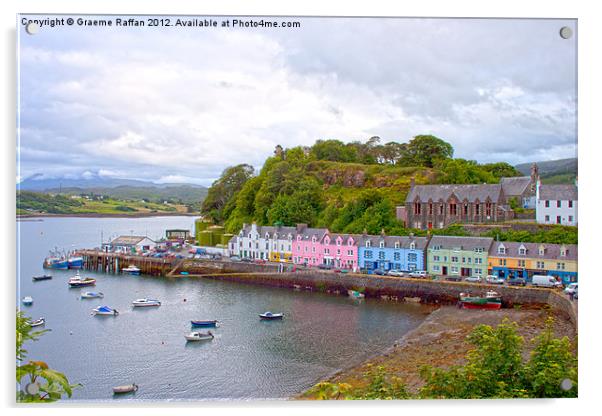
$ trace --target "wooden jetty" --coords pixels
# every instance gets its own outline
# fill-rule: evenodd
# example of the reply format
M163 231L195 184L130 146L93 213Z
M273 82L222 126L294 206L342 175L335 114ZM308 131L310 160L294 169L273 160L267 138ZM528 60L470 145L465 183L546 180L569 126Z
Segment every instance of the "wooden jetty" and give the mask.
M156 258L133 255L121 253L108 252L97 250L81 250L77 252L83 259L83 269L93 271L108 273L121 273L122 269L126 268L131 265L139 267L141 274L160 276L166 275L179 263L180 259L172 258Z

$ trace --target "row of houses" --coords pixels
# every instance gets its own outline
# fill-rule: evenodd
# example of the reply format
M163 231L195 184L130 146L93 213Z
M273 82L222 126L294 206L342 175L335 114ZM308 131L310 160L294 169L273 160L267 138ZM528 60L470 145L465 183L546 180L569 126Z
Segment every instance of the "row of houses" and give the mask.
M577 205L578 199L577 184L555 185L543 185L540 180L537 165L533 164L530 176L500 178L500 184L462 184L416 185L412 179L410 190L405 201L405 205L397 207L397 219L404 223L406 227L422 229L444 228L455 223L493 223L511 220L516 216L509 201L514 200L519 207L536 210L535 220L539 223L577 226Z
M311 228L299 223L296 227L276 226L259 226L254 223L244 225L238 234L231 239L228 247L230 254L247 258L317 267L324 265L336 268L367 272L396 270L406 272L425 270L431 275L464 277L477 276L484 277L490 273L503 278L522 277L528 280L535 274L544 274L558 277L566 284L577 280L577 245L566 245L534 243L500 242L491 238L479 237L436 236L426 237L407 236L367 235L332 233L326 228Z

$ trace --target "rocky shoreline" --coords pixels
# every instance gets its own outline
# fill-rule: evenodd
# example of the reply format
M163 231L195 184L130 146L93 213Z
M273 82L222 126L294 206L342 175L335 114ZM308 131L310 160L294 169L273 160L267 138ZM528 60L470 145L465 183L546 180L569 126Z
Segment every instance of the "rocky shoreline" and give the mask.
M426 364L442 368L462 364L466 353L471 347L466 338L475 326L481 324L496 326L505 318L518 323L518 332L525 339L523 355L526 360L533 346L531 340L545 328L547 317L554 317L554 332L557 337L568 336L572 343L577 336L577 329L566 314L550 309L503 309L498 311L476 310L466 310L450 306L442 306L430 314L423 323L406 334L385 351L357 365L339 371L323 381L335 383L347 383L355 387L364 386L366 382L364 375L371 367L384 366L387 373L400 377L407 385L409 391L416 394L424 383L419 374L421 367ZM307 391L294 398L296 399L313 399Z

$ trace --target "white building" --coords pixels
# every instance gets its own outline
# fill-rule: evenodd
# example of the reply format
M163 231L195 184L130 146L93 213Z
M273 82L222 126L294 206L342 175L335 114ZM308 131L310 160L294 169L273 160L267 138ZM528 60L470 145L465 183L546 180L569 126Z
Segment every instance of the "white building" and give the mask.
M119 236L111 241L111 242L105 245L109 251L128 253L151 250L155 248L157 244L149 238L144 236Z
M577 212L578 210L578 194L577 181L572 185L542 185L538 180L537 188L536 222L543 224L556 224L576 226L578 222Z
M231 255L236 255L244 258L259 259L268 261L283 262L292 262L292 241L294 237L296 229L295 227L274 226L258 226L254 223L250 225L244 224L238 235L230 240L228 247Z

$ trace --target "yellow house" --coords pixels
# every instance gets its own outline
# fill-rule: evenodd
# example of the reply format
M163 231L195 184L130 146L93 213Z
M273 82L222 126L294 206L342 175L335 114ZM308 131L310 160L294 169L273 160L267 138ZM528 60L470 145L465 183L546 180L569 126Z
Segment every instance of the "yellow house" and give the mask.
M577 281L578 272L577 267L577 245L552 244L536 243L506 242L493 241L488 258L488 272L503 278L520 277L530 280L534 274L541 274L554 276L560 279L566 284Z

